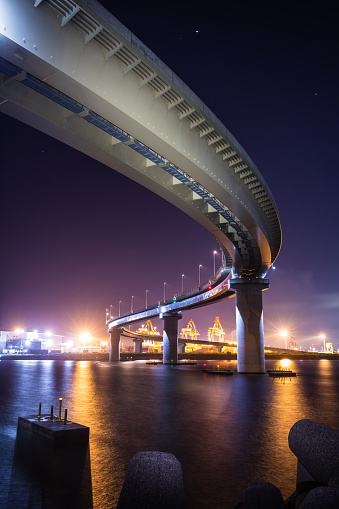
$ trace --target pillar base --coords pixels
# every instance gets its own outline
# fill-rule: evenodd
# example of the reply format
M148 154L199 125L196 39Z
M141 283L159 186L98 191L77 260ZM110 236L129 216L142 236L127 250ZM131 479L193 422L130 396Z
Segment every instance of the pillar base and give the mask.
M182 313L166 313L159 316L164 320L163 335L163 364L178 364L178 322L182 317Z
M237 341L237 355L238 373L249 374L265 374L264 339L263 320L262 291L269 287L269 279L254 279L250 280L244 279L235 279L230 281L230 288L236 290L236 319Z
M120 335L121 331L118 327L114 327L109 331L111 337L110 346L109 361L120 361Z

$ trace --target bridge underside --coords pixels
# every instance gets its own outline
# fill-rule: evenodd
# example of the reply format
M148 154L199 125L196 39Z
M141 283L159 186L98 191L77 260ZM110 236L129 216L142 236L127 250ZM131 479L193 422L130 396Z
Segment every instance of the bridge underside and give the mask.
M204 226L221 245L227 260L227 277L236 278L233 289L225 288L220 293L214 288L206 298L188 296L192 303L182 302L169 307L165 303L157 311L158 316L163 316L168 342L169 359L173 356L174 319L182 310L208 304L237 293L237 328L244 344L244 353L238 360L242 371L262 372L262 307L260 282L279 253L281 241L280 224L273 198L262 176L245 151L217 118L176 75L132 34L95 1L41 0L31 1L5 0L0 29L0 110L83 152L144 186L170 202ZM119 358L119 326L150 317L147 312L109 321L111 333L111 359Z

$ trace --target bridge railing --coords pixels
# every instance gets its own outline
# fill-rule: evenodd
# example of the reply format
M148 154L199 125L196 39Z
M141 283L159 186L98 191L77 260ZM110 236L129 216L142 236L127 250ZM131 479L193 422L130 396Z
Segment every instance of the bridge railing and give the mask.
M129 312L120 315L119 318L127 317L133 314L143 313L146 309L150 311L159 307L162 306L171 304L175 302L181 301L193 296L207 291L229 277L229 274L225 275L225 271L227 271L227 267L223 264L209 279L202 283L184 292L179 293L175 294L172 298L161 301L158 302L139 309L134 309ZM110 322L114 318L118 318L109 316L108 310L106 310L106 324Z
M180 300L187 297L192 295L193 294L199 293L208 290L210 286L211 287L210 289L223 278L224 270L225 272L226 268L223 264L217 271L217 272L204 282L184 292L181 292L174 295L173 299L176 300Z

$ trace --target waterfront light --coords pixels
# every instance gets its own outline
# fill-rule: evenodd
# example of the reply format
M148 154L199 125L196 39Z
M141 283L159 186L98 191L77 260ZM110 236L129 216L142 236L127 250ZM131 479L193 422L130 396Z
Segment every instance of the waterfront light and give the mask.
M285 339L285 349L287 349L287 332L286 330L282 330L281 333L282 337L283 335Z
M325 341L326 336L323 334L322 335L321 333L320 338L323 339L324 345L324 354L326 352L326 348Z
M91 335L87 332L82 332L79 336L80 340L84 343L84 347L87 340L88 342L91 338Z
M291 362L291 360L289 359L282 359L281 362L281 366L285 369L286 369L290 366Z

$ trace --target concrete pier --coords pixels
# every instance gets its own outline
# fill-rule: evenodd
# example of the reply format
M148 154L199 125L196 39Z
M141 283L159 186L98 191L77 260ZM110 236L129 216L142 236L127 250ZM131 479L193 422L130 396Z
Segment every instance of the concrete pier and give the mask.
M121 332L119 327L113 327L110 331L110 339L111 337L110 346L109 361L119 361L120 359L120 336Z
M88 443L89 439L89 427L69 421L64 424L64 420L58 421L56 417L50 418L50 414L42 414L40 418L36 415L31 415L24 417L18 417L18 429L26 430L45 438L55 444L76 443Z
M262 292L269 287L269 279L233 279L230 283L230 288L236 291L236 319L237 341L237 360L239 373L252 373L265 374L264 342L263 317Z
M182 313L166 313L159 316L164 320L163 333L163 364L178 364L178 322L182 317Z
M66 426L60 421L47 421L51 416L42 414L39 422L36 416L19 417L7 504L4 506L8 509L34 508L75 509L73 508L93 509L90 451L88 436L89 428L68 421Z

